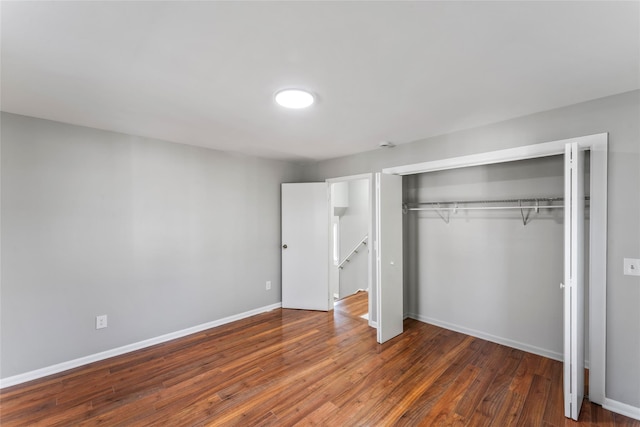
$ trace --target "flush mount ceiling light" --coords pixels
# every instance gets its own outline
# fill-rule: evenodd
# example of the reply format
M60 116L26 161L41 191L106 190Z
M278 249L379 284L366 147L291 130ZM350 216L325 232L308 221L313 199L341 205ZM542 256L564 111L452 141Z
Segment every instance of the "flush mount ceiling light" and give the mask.
M308 107L314 103L315 99L313 94L307 91L299 89L287 89L279 91L275 94L275 101L281 106L292 109L300 109Z

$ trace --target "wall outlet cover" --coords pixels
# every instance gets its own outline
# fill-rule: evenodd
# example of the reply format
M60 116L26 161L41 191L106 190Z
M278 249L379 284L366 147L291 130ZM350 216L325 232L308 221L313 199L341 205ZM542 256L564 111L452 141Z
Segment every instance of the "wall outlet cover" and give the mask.
M107 315L98 315L100 316L96 316L96 329L100 329L108 327L107 326Z

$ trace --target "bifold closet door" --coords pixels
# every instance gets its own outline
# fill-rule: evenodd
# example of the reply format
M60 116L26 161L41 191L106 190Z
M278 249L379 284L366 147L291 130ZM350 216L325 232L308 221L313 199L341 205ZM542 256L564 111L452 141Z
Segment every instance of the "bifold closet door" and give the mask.
M403 297L402 208L402 176L376 173L376 232L377 240L375 245L376 257L377 329L377 342L383 343L402 333L403 329Z
M584 209L584 155L577 143L568 143L565 148L565 188L564 229L565 233L564 286L564 402L565 416L577 420L579 416L584 394Z
M329 245L328 208L328 187L325 182L319 183L292 183L282 184L281 202L282 234L281 246L282 258L282 308L317 310L327 311L330 307L328 268Z

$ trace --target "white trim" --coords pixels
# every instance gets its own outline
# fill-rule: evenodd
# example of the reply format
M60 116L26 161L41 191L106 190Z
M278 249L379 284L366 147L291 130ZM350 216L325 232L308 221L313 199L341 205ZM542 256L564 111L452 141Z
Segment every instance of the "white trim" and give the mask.
M604 139L606 142L607 133L579 137L506 149L432 161L387 168L383 169L382 172L387 174L406 175L460 168L508 162L562 154L564 153L564 148L567 143L576 142L584 149L600 142Z
M567 143L577 142L581 150L591 150L590 170L591 182L590 194L591 198L590 212L590 255L589 338L590 370L590 400L595 403L603 404L605 397L606 363L606 305L607 237L607 167L608 133L591 135L476 154L383 169L383 173L405 175L522 160L563 154Z
M329 178L325 180L328 184L335 183L348 181L352 181L364 179L371 179L372 177L372 173L363 173L365 174L360 174L341 177Z
M602 407L613 412L638 420L640 420L640 407L637 407L620 402L609 398L605 398Z
M428 317L412 313L409 313L408 317L422 322L434 325L439 327L468 335L488 341L514 348L527 352L535 354L555 360L559 361L563 361L563 354L546 349L524 343L473 329Z
M53 365L2 379L0 379L0 389L30 381L78 367L124 354L155 345L179 338L229 323L279 308L281 308L281 303L276 303L271 305L262 307L213 321L145 340L109 350Z

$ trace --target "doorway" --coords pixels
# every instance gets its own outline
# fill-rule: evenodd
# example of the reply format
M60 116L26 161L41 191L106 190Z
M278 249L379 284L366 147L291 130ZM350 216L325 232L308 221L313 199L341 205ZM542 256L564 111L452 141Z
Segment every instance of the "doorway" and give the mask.
M382 344L403 332L402 222L402 177L376 173L374 186L374 173L328 180L322 183L282 183L282 308L321 310L326 311L334 309L331 285L341 273L336 271L342 262L350 262L339 256L339 249L334 253L334 247L339 247L339 228L333 229L335 213L331 203L331 183L365 179L367 190L366 211L369 217L367 224L368 234L353 247L370 246L366 251L351 251L354 256L366 255L366 284L368 291L368 325L377 329L377 341ZM303 265L295 259L303 259L307 264ZM339 298L339 288L334 286Z
M375 318L373 314L372 281L373 262L372 253L372 191L371 174L344 177L326 180L329 187L330 248L329 265L329 282L330 291L334 304L345 304L344 300L356 295L359 302L366 300L367 312L360 317L367 320L370 326L376 327Z

